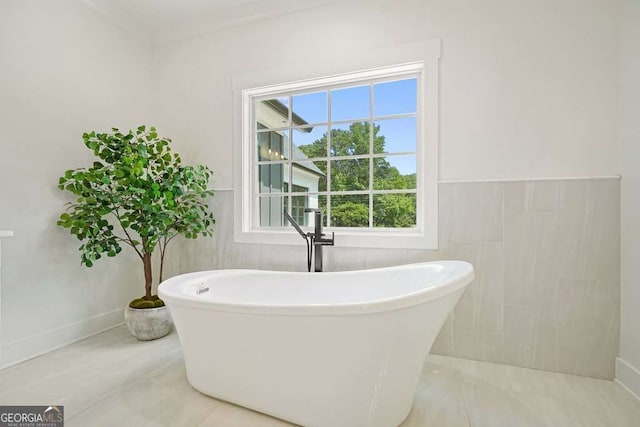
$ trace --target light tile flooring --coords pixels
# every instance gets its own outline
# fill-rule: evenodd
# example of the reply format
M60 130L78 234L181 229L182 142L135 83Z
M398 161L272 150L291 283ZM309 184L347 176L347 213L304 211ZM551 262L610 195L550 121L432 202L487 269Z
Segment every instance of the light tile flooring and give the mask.
M175 331L163 339L150 342L137 342L122 326L7 369L0 371L0 405L16 404L65 405L66 426L185 426L258 427L291 426L285 422L233 405L204 396L190 387L186 379L182 355ZM412 411L401 427L496 426L564 426L633 427L640 426L640 403L614 382L433 355L427 359Z

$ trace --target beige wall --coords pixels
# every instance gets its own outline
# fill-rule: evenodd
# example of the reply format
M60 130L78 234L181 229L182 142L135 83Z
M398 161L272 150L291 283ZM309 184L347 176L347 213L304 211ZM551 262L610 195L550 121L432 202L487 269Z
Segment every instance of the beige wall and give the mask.
M621 199L622 254L621 285L621 340L618 378L640 395L640 2L633 0L622 0L620 12L620 61L619 98L619 130L620 168L622 176Z
M0 9L0 229L14 230L15 237L3 241L1 319L2 358L0 366L19 361L122 321L122 307L143 290L141 269L134 257L123 257L98 263L92 270L81 266L77 240L54 224L70 198L56 188L58 178L67 169L87 165L92 156L82 143L81 132L95 130L105 131L116 125L125 129L148 120L149 49L106 21L82 2L70 0L51 1L1 1Z

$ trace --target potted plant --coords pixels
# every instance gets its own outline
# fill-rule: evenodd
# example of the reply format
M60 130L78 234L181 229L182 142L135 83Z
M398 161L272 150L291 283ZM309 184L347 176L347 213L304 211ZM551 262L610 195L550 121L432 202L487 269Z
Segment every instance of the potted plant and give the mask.
M164 302L152 293L152 256L157 248L159 252L159 283L162 282L167 245L178 235L194 239L200 236L213 236L214 219L204 198L214 195L207 187L211 172L205 165L183 166L179 155L171 152L170 139L159 137L154 127L141 126L124 134L114 127L111 133L83 133L83 142L97 158L91 167L68 170L59 180L59 189L72 192L77 198L59 218L58 225L67 229L80 240L81 263L89 268L103 256L113 257L121 252L123 246L129 246L142 262L145 282L145 295L130 302L125 312L125 319L131 332L141 341L159 338L169 333L172 321Z

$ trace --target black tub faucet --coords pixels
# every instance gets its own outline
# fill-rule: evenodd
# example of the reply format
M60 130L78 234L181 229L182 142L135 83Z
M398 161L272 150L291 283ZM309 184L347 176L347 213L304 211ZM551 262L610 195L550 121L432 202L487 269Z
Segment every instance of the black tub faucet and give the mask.
M315 252L314 263L314 272L323 272L323 253L322 246L334 246L334 235L333 231L330 238L326 238L324 233L322 233L322 213L320 209L314 208L305 208L304 212L307 213L314 212L314 232L310 235L312 244Z
M303 211L306 213L314 212L314 232L303 233L304 232L297 223L286 211L283 212L285 217L304 239L307 243L308 254L307 261L308 271L311 271L311 262L312 254L315 250L315 255L313 259L314 269L315 272L323 272L323 255L322 246L334 246L334 233L332 232L331 238L327 238L323 232L322 234L322 213L320 209L314 208L307 208Z

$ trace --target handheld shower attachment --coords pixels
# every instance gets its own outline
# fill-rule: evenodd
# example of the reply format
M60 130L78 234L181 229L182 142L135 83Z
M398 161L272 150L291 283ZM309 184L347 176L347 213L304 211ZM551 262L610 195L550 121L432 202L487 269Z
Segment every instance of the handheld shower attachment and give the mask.
M307 249L307 262L308 272L311 272L311 266L313 247L312 242L309 241L309 237L301 228L298 224L289 214L285 209L283 212L284 216L287 220L296 230L302 237L306 241Z

